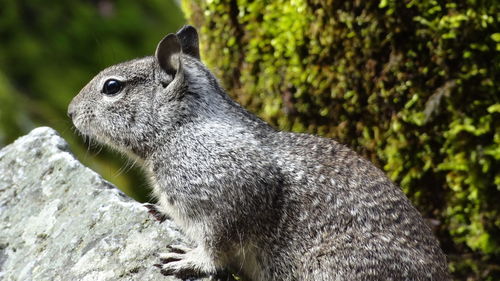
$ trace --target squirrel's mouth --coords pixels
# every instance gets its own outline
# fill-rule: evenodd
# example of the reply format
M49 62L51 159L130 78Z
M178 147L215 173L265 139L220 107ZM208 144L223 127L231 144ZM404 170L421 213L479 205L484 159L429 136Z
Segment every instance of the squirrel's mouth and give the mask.
M99 122L93 122L93 119L88 117L82 116L76 116L72 119L76 133L79 134L89 145L89 149L91 146L98 145L99 148L101 144L107 145L116 149L128 155L135 155L140 157L144 157L144 148L137 145L134 141L127 138L119 138L116 131L112 130L104 130L102 125L95 123Z
M76 132L83 137L92 139L96 138L96 133L95 135L94 131L96 128L96 126L92 124L91 119L92 119L90 115L88 116L85 114L75 114L72 118L72 122L74 126Z

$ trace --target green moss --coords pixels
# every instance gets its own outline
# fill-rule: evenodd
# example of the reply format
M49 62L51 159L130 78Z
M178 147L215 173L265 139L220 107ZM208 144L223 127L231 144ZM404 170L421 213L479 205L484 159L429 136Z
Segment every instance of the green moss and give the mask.
M424 215L441 221L437 233L451 261L450 267L457 279L480 280L495 280L500 278L500 208L496 201L500 196L500 87L497 82L500 76L500 22L498 1L354 1L321 1L317 0L271 1L230 0L192 1L185 0L183 4L189 20L201 29L203 59L216 73L230 93L243 105L280 129L314 133L334 138L349 145L384 169L391 178L398 182Z

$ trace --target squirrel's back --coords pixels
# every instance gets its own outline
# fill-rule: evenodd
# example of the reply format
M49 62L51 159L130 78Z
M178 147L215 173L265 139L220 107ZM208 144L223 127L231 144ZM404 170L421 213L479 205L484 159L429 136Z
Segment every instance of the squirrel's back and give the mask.
M417 211L399 188L391 182L383 172L368 161L351 150L333 140L309 135L277 131L274 144L276 163L283 177L283 183L286 188L287 202L292 202L284 213L293 214L288 227L295 228L296 239L304 239L297 243L299 258L298 270L302 275L301 280L336 280L349 276L354 280L386 280L399 276L396 280L401 280L406 275L408 280L448 280L446 259L431 231Z

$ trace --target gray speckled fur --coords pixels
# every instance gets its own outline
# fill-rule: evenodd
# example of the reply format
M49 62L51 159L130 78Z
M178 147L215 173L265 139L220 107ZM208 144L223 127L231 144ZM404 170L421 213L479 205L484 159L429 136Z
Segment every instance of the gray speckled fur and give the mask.
M333 140L310 135L277 131L230 99L213 76L195 56L175 52L169 56L175 71L168 71L157 62L163 59L158 52L156 56L133 60L107 68L97 75L72 101L69 110L75 125L81 133L118 149L141 160L150 177L161 210L169 215L198 246L194 249L164 255L163 269L170 274L179 275L183 272L213 273L223 268L228 268L249 280L449 280L445 256L421 216L397 186L372 164L349 149ZM103 82L111 76L127 82L121 92L112 98L101 93ZM182 41L184 53L190 42Z

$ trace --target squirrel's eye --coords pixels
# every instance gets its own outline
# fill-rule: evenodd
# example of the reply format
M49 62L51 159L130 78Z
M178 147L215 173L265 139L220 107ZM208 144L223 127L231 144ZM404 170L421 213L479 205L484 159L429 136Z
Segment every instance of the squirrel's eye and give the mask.
M123 86L123 82L120 81L115 79L109 79L107 80L106 80L103 86L103 88L101 92L106 95L114 95L118 93L122 88Z

